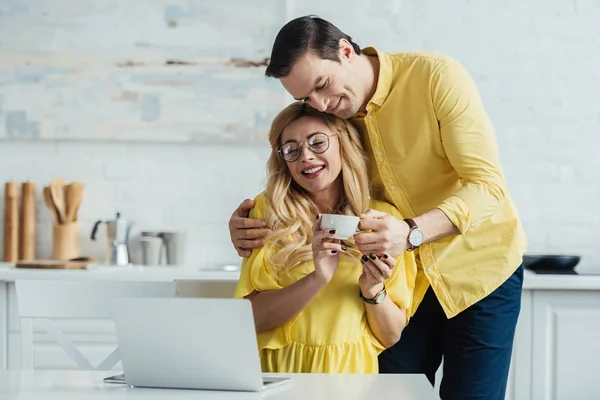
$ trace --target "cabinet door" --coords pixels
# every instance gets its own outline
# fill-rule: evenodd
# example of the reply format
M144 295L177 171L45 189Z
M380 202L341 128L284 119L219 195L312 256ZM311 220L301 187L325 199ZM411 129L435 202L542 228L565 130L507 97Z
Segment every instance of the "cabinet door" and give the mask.
M532 398L543 400L565 399L574 400L600 399L600 291L535 291L533 305L534 309L533 322L533 341Z

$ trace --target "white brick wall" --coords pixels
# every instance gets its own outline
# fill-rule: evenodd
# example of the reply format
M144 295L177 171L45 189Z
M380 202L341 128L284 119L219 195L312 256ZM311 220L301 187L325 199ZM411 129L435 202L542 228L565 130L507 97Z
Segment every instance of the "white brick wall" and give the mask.
M581 266L600 269L600 160L599 156L600 94L600 2L591 0L500 1L361 1L351 5L346 0L322 1L288 1L287 18L307 13L316 13L331 20L348 33L362 46L371 45L390 51L429 49L448 53L465 64L478 82L490 116L496 128L504 167L510 190L516 202L527 230L531 252L563 252L583 255ZM183 229L191 233L189 257L199 263L237 262L236 256L230 245L226 224L230 214L240 201L257 193L264 179L264 163L269 149L252 147L135 143L59 142L0 142L0 181L30 179L41 185L58 176L71 180L83 180L88 187L81 213L81 247L87 252L101 258L105 243L92 243L88 240L91 223L98 218L110 218L117 210L135 222L140 230L154 227ZM40 210L40 255L49 255L48 213ZM32 39L4 33L0 22L1 49L7 42ZM89 31L98 27L82 25L82 37L96 37ZM0 116L2 120L2 88L0 84ZM191 37L188 46L198 45L196 39ZM267 3L256 2L256 7L266 7ZM274 38L276 31L266 33Z
M113 218L116 211L135 224L132 232L134 237L142 230L160 229L188 231L188 260L200 266L239 261L230 244L227 224L230 214L244 198L254 196L264 183L264 165L268 152L264 148L191 146L176 144L134 144L50 142L34 143L10 142L0 144L0 178L3 182L8 179L31 180L40 188L56 177L64 177L67 181L80 180L86 183L85 197L80 210L80 246L83 253L102 259L106 248L105 231L102 227L97 242L89 240L93 221ZM51 255L50 213L38 198L38 255L43 258ZM133 240L135 262L140 255L135 253L137 242Z

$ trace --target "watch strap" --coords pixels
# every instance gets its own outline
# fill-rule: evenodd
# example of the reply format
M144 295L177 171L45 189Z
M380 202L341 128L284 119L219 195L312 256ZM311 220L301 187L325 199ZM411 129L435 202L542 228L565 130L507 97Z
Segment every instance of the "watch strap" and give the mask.
M376 295L372 298L368 298L364 297L361 290L359 288L359 295L362 300L369 304L380 304L381 302L382 301L378 302L375 300L383 293L385 293L387 296L387 293L385 285L384 285L382 290L375 294Z

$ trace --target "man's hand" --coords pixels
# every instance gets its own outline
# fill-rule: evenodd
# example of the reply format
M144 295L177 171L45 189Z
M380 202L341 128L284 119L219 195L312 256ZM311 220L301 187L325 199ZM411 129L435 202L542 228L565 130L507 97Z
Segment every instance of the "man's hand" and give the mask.
M239 256L244 257L250 257L252 249L261 247L265 244L264 237L270 232L266 227L266 223L264 220L248 218L249 212L254 206L254 201L246 198L233 213L229 221L230 238Z
M386 213L371 209L361 216L361 220L358 227L362 231L369 230L354 236L355 241L360 252L367 256L372 253L379 255L386 253L390 256L394 257L404 252L408 247L407 237L409 232L409 227L407 223L392 216Z

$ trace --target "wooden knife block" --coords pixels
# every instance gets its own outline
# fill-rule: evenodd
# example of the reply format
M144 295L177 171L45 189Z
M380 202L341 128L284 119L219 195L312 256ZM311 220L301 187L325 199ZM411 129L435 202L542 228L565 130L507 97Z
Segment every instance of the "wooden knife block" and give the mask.
M55 260L70 260L79 256L78 235L78 222L72 222L67 224L53 225L52 232L52 243L53 241L52 258Z

